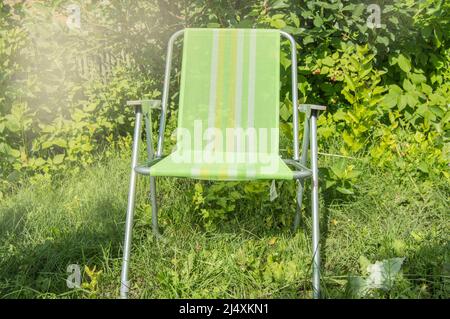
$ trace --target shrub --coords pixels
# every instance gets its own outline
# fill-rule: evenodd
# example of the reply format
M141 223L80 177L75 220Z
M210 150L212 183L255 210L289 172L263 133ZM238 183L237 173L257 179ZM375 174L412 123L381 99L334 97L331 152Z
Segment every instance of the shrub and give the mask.
M4 189L22 178L39 172L53 174L78 166L90 165L99 153L131 133L132 111L123 107L127 99L158 97L162 81L164 52L169 34L184 27L250 27L283 29L297 37L299 53L299 86L301 102L324 104L329 108L319 119L320 148L335 155L357 157L402 174L424 178L434 175L448 179L449 150L448 146L450 85L449 56L449 3L441 0L393 2L381 2L381 28L371 28L367 23L369 13L366 5L355 1L335 0L330 2L273 0L188 2L133 1L87 2L80 3L82 29L74 30L67 27L65 7L70 2L57 0L27 4L1 4L0 29L0 57L3 64L0 73L0 175L8 180L0 187ZM200 193L205 202L198 202L198 211L208 227L213 227L212 220L224 219L241 201L263 194L258 188L248 192L245 185L224 184L198 184L194 201L200 200ZM282 69L281 139L284 144L292 140L289 45L283 41L281 53ZM350 167L322 168L325 184L332 192L350 196L358 177ZM106 51L116 58L108 74L95 66ZM92 57L88 80L80 74L79 57ZM175 126L177 93L171 95L168 129ZM179 75L179 49L177 51L173 84L176 88ZM238 187L240 195L233 196L234 187ZM288 147L283 156L292 156ZM295 192L293 182L288 191Z

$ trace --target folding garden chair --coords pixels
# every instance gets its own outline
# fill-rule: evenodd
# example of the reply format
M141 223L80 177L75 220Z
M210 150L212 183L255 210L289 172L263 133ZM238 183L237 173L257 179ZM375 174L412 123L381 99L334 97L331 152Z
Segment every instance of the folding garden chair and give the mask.
M315 299L320 296L319 211L316 122L319 110L325 110L325 106L311 105L298 105L297 61L296 42L292 36L280 30L246 29L187 29L176 32L169 40L162 101L146 100L127 102L135 108L136 118L133 140L131 170L127 211L120 293L122 298L127 298L130 285L128 278L137 174L149 175L153 233L158 236L156 189L155 176L167 176L209 180L295 180L297 184L297 206L293 229L299 225L305 178L312 177L312 200L313 294ZM280 35L290 41L291 51L293 118L293 159L281 159L279 152L280 49ZM171 65L174 41L184 34L176 149L167 156L163 156L164 134L169 96ZM151 112L161 105L161 111L157 149L153 151L151 139ZM143 116L146 124L148 162L138 166L138 152ZM300 155L298 130L299 110L305 113L302 151ZM309 147L311 151L310 167L306 166Z

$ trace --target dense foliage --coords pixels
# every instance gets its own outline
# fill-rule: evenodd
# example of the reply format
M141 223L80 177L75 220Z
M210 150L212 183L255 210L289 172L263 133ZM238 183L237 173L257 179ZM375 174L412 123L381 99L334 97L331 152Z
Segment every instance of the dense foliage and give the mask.
M5 193L27 176L57 173L91 164L101 154L106 154L131 133L133 112L124 106L127 99L158 98L162 81L164 54L168 38L174 31L186 27L250 27L283 29L296 37L300 54L299 69L300 102L325 104L329 108L319 119L320 149L339 156L357 157L398 173L424 180L431 176L448 179L449 150L450 54L449 46L450 3L442 0L377 1L381 11L381 26L367 24L370 17L369 3L342 0L324 1L288 1L284 0L248 1L211 0L207 1L130 1L120 0L79 2L80 26L67 24L74 14L67 11L67 5L78 2L54 0L48 1L4 2L0 3L0 162L1 190ZM199 182L193 199L206 224L213 227L215 218L224 218L241 198L259 198L268 191L266 185L222 185L204 188ZM354 193L352 185L360 174L353 166L338 164L322 169L328 191L350 196ZM282 51L282 128L284 142L291 139L290 61L288 43L284 43ZM170 113L171 129L175 124L177 94L173 93ZM240 192L229 192L230 188L240 188ZM175 73L179 75L179 64L175 64ZM179 80L175 75L173 85Z
M325 297L448 298L448 235L450 80L450 2L443 0L366 1L346 0L312 1L266 0L2 0L0 8L0 297L91 297L114 298L117 294L129 165L133 110L124 106L128 99L160 98L166 46L170 34L185 27L278 28L293 34L298 42L300 102L324 104L329 107L319 118L322 255L322 283ZM301 230L287 237L294 215L295 183L288 181L277 182L278 199L269 201L269 182L204 182L159 178L161 209L160 224L165 241L158 241L151 235L150 205L145 195L149 180L141 178L135 220L133 297L293 298L310 296L310 219L302 217ZM390 258L405 260L394 287L354 294L368 273L368 264L378 261L389 262ZM282 89L281 120L283 157L291 156L292 125L289 44L282 42ZM167 153L175 141L169 137L176 124L180 55L176 49L167 133ZM65 284L66 266L75 263L84 265L82 290L68 290ZM375 4L381 9L380 26L374 16Z

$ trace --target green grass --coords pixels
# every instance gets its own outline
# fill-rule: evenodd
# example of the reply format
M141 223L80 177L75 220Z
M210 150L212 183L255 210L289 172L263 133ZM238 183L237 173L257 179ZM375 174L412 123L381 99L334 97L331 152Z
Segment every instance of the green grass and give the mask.
M193 181L174 179L158 179L160 222L164 237L158 241L152 236L150 207L146 198L148 194L148 182L141 178L136 210L130 277L132 284L130 297L137 298L309 298L311 294L310 276L311 272L310 219L306 209L302 228L294 235L289 230L291 216L284 222L267 223L265 214L272 214L273 220L282 221L285 215L253 208L252 203L243 204L213 231L204 231L198 214L193 211L192 196ZM39 298L116 298L119 294L121 256L128 182L129 158L114 157L86 170L72 173L55 181L43 177L35 179L11 196L0 202L0 296L4 298L24 297ZM341 197L321 191L322 282L325 298L349 298L347 279L351 276L362 275L358 259L363 255L372 262L393 257L406 257L400 276L391 291L375 291L367 297L388 298L449 298L448 200L449 186L438 180L419 182L409 177L375 169L359 161L355 161L355 165L364 172L356 185L356 196ZM69 264L78 264L102 271L98 277L98 289L68 289L65 281L68 275L65 270ZM321 157L321 166L327 166L333 161L333 157ZM89 282L88 276L84 273L83 282Z

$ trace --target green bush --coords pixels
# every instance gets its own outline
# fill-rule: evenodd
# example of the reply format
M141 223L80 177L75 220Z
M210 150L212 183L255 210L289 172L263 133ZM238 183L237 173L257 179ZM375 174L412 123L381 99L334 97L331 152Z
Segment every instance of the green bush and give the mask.
M91 40L90 48L81 49L85 35L73 35L70 30L63 30L61 24L55 24L53 7L48 3L29 8L19 5L12 7L2 4L2 10L8 10L2 18L2 30L6 35L1 41L0 53L5 60L4 64L11 67L2 70L2 95L0 99L0 151L2 158L0 165L1 175L14 184L24 176L39 173L54 173L91 164L99 153L118 142L132 131L133 110L126 107L126 100L138 97L157 98L160 93L152 88L153 80L143 74L133 65L118 63L111 66L110 73L107 77L99 72L91 65L93 72L89 78L82 78L77 70L78 66L76 56L85 54L88 49L92 51L95 39Z
M393 2L381 0L381 28L369 28L367 5L356 1L287 1L283 0L249 1L138 1L80 2L82 27L78 30L67 28L65 6L72 2L55 0L28 4L0 4L0 56L2 65L0 76L0 171L3 191L35 173L54 174L90 164L100 155L131 134L133 111L124 107L126 99L157 98L162 84L164 54L168 38L174 31L186 27L236 27L279 28L291 33L298 40L300 102L325 104L329 108L319 119L320 149L335 156L355 157L403 175L425 178L436 176L449 179L449 140L450 62L449 39L450 3L440 0ZM268 188L268 183L262 183L253 190L244 184L198 184L193 199L206 226L214 228L214 223L227 217L241 201L253 201L253 206L266 203L261 198ZM325 188L340 196L352 196L359 175L350 165L344 166L322 167ZM281 117L282 145L292 140L289 44L282 42L282 96ZM89 80L80 75L79 56L100 57L106 51L116 57L127 56L113 64L107 76L93 64L89 66ZM168 129L175 127L177 94L172 90ZM179 50L177 50L173 84L176 89L179 75ZM282 187L287 193L294 194L294 183ZM290 147L284 150L284 156L292 156Z

